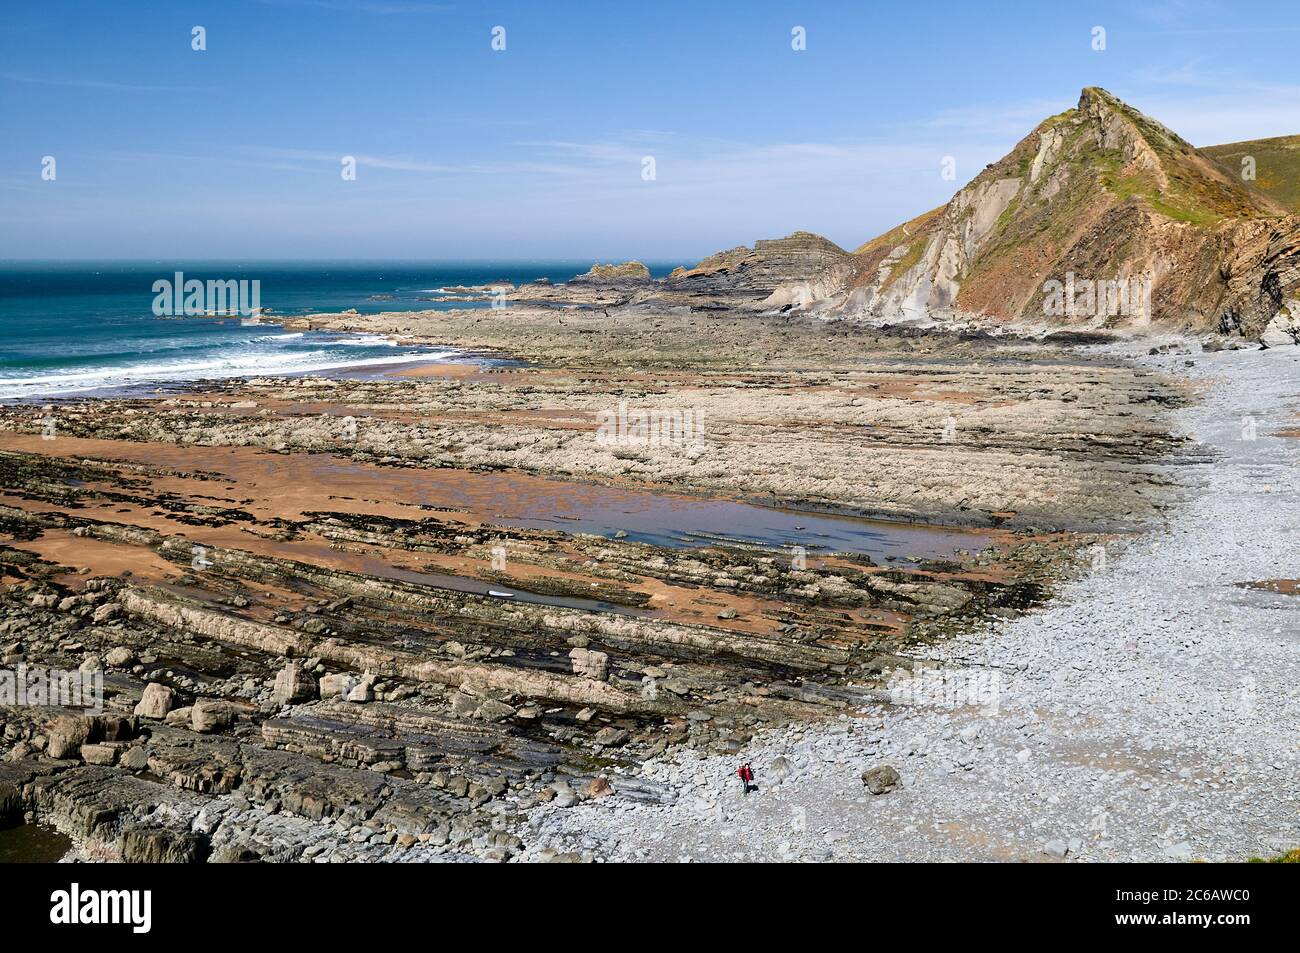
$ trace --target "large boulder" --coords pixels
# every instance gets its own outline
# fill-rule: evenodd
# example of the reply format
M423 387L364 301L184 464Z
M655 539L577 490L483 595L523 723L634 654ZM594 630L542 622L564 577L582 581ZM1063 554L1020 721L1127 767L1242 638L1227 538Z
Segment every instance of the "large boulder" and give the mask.
M1260 338L1260 342L1267 347L1293 346L1300 343L1300 302L1290 302L1279 310L1266 327Z
M319 680L319 690L320 698L325 699L337 697L346 697L360 681L353 675L345 673L332 673L322 676Z
M592 779L585 788L584 792L589 799L596 799L613 795L616 793L614 788L607 778L599 776Z
M80 756L88 764L94 765L109 766L115 764L118 758L118 747L109 744L87 743L81 745Z
M902 778L896 769L889 765L879 765L863 771L862 778L865 787L873 795L881 795L894 790L902 785Z
M191 722L193 730L200 733L217 733L229 727L234 723L236 715L235 709L229 703L219 699L204 698L196 701L191 711Z
M132 716L125 716L104 714L96 716L92 719L92 740L102 740L114 742L132 740L138 732L138 720Z
M371 702L374 698L374 686L377 679L373 674L366 672L361 678L344 696L346 701L363 704Z
M789 760L784 756L778 756L770 762L767 771L767 778L772 783L779 784L789 778L794 772L793 766Z
M105 663L111 667L118 668L123 668L129 666L134 663L135 659L134 653L128 648L122 646L118 646L109 650L105 656Z
M317 688L316 679L305 675L300 665L290 662L276 676L271 700L278 706L308 701L316 698Z
M125 827L121 834L122 859L125 863L170 864L203 862L210 850L209 843L206 838L199 834L140 824Z
M124 610L121 605L114 602L110 602L97 607L93 613L92 617L92 621L97 624L104 624L122 615Z
M573 674L604 681L608 674L608 655L602 652L576 647L569 652Z
M47 754L54 759L79 758L82 745L90 741L94 723L88 716L64 715L54 719L48 730Z
M155 682L147 684L140 700L133 712L138 716L154 719L164 719L172 708L175 698L175 691L168 686Z
M82 715L60 715L52 721L48 729L47 754L54 759L81 758L83 746L99 741L118 742L130 740L137 734L138 726L135 718L113 715L86 716ZM104 757L102 753L96 751L96 757Z
M513 716L517 710L511 706L498 700L489 698L483 700L476 710L475 717L491 722L500 721Z

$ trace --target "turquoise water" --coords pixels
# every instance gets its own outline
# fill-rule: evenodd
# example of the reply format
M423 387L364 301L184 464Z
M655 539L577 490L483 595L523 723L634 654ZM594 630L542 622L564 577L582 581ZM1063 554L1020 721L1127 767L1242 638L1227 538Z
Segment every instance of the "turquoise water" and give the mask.
M183 272L185 279L260 281L260 305L280 316L356 308L360 313L486 307L487 303L446 302L439 288L507 281L517 284L543 277L559 282L588 269L590 262L553 261L393 263L160 261L154 262L0 262L0 400L80 395L204 379L331 370L360 365L393 364L455 356L452 349L403 345L375 335L285 332L275 325L246 325L236 317L159 318L153 314L154 282ZM653 272L665 274L673 265L656 265Z

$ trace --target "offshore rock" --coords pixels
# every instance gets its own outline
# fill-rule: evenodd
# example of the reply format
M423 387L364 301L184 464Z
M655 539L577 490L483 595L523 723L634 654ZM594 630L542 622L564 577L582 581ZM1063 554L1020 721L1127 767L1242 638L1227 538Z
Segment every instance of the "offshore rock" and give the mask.
M639 261L633 260L618 264L594 264L589 271L573 278L568 284L619 284L648 282L652 279L648 267Z
M850 254L824 237L809 232L799 231L781 239L757 241L752 248L742 246L710 255L691 269L677 268L663 282L671 290L713 295L732 295L759 301L766 298L779 288L794 283L816 280L829 273L847 272L852 260Z

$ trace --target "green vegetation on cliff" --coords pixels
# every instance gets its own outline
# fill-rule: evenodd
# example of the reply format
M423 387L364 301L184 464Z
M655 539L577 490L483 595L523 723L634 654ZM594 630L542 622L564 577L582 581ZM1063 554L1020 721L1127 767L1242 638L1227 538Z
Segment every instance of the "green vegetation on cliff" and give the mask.
M1201 150L1216 161L1228 175L1242 178L1248 167L1247 159L1253 160L1254 186L1293 212L1300 213L1300 134L1207 147Z

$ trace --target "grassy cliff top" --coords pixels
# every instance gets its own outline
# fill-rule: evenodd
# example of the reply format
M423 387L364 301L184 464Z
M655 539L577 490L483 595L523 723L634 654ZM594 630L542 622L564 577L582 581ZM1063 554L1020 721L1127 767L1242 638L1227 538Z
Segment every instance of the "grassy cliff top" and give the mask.
M1300 213L1300 134L1205 147L1201 151L1212 158L1230 175L1241 176L1247 169L1246 159L1254 159L1254 186L1294 213Z

